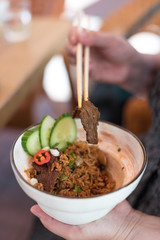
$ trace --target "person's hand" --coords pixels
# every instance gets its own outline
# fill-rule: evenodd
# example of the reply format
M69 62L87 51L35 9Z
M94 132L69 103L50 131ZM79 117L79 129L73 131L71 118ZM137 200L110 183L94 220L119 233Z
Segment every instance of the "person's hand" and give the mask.
M96 221L87 224L76 226L65 224L54 219L42 211L38 205L36 205L31 208L31 212L38 217L44 226L50 231L68 240L128 240L149 240L153 239L156 240L160 239L160 218L158 217L150 216L142 213L131 208L127 201L123 201L123 202L117 205L112 211L102 218Z
M154 64L153 57L149 55L140 54L124 39L118 36L112 34L99 32L87 31L83 30L80 34L77 28L73 27L70 32L69 37L68 43L66 47L66 51L69 57L70 62L74 64L76 60L76 46L78 42L82 43L85 46L90 46L90 76L93 80L107 82L105 83L117 84L129 91L134 92L140 92L146 90L149 84L152 79L152 72L154 69Z
M31 208L31 212L38 217L39 217L42 223L47 229L56 234L68 240L102 240L113 239L117 240L126 239L131 239L133 232L130 231L139 223L141 215L139 214L135 214L134 211L126 201L124 201L114 208L111 212L101 219L88 224L77 226L68 225L60 222L52 218L46 214L40 209L38 205L36 205Z

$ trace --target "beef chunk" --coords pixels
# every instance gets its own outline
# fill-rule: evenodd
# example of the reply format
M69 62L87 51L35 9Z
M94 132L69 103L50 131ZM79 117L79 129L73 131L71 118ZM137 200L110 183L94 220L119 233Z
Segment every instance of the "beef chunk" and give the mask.
M36 163L32 163L32 164L34 168L37 172L37 173L36 177L39 182L43 184L44 188L44 190L49 191L52 189L54 189L55 184L57 179L59 175L59 172L55 171L51 171L52 164L55 160L56 162L56 156L55 158L52 154L51 156L51 160L47 163L43 165L37 165Z
M95 105L89 101L83 101L82 106L82 108L80 112L80 116L82 123L83 126L85 131L86 131L86 135L88 143L97 144L98 142L98 136L97 131L98 121L100 117L100 114L97 107L93 106Z
M96 144L98 143L98 136L97 131L98 121L100 117L100 114L97 107L95 107L93 103L92 104L89 100L87 101L83 101L81 109L76 108L73 113L72 116L74 117L78 115L78 117L80 117L83 127L86 132L86 140L89 142L87 143Z

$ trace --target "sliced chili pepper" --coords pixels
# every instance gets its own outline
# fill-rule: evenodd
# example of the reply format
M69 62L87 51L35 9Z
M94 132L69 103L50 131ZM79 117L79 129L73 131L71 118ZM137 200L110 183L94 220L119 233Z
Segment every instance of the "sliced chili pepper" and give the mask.
M41 150L34 155L34 162L39 165L42 165L50 161L50 157L51 158L49 153L48 152L44 150Z

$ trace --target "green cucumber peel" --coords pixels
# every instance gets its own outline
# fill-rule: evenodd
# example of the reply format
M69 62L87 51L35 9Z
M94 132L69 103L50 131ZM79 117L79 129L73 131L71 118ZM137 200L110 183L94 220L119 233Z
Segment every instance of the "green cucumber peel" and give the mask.
M66 151L64 150L68 147L68 143L70 143L70 144L76 139L77 135L77 128L75 120L72 118L70 113L64 113L56 120L51 131L49 144L50 148L54 148L56 143L56 148L61 151ZM58 142L58 146L57 144Z
M41 150L41 147L39 139L39 127L40 126L36 127L30 129L25 132L24 133L21 140L21 144L25 152L29 154L30 156L34 156L35 153Z

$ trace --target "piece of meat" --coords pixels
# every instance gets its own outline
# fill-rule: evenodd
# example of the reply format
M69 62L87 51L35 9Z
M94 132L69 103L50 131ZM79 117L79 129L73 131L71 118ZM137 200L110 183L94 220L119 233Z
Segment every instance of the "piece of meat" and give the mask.
M72 113L72 118L80 118L80 108L79 110L78 106L76 106Z
M76 107L74 111L73 112L72 117L80 117L83 127L86 132L86 140L89 142L87 143L96 144L98 143L98 136L97 131L98 121L100 117L100 112L99 112L97 107L95 107L93 103L92 104L89 100L87 101L83 101L81 110Z
M32 163L33 166L37 173L36 177L38 181L39 182L43 184L44 188L44 190L49 191L52 189L54 189L55 184L58 177L60 173L56 171L51 171L52 164L55 160L56 162L56 156L55 158L52 154L51 156L51 160L47 163L43 165L37 165L36 163Z

